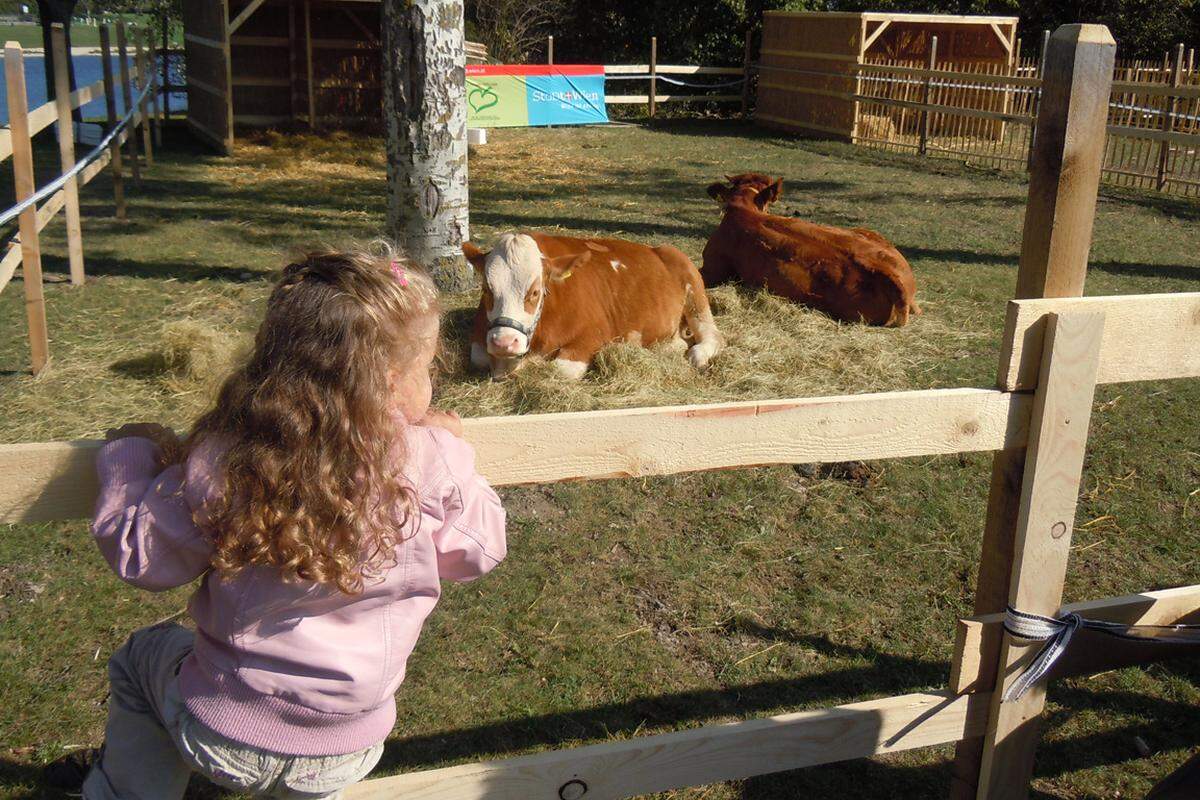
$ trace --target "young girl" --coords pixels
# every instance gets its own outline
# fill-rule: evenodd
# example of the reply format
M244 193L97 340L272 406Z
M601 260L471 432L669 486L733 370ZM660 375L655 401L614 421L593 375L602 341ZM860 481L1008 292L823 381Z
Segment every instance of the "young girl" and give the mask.
M473 449L463 441L457 416L431 410L431 368L438 341L439 310L434 285L392 252L316 252L287 267L272 294L251 357L224 385L215 404L182 444L162 427L142 424L115 430L97 458L101 489L92 529L100 549L118 576L134 586L158 592L202 578L188 605L196 634L174 624L137 630L109 662L111 690L105 745L84 784L85 799L181 798L193 770L224 787L280 798L332 798L373 769L396 718L394 695L424 621L439 599L439 580L469 581L491 570L505 555L505 514L495 493L475 471Z

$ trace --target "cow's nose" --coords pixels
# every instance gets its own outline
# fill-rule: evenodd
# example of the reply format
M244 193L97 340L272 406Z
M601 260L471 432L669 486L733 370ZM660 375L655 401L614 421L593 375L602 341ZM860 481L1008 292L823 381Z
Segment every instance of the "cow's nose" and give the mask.
M505 354L516 354L519 347L519 342L516 334L505 329L497 329L490 332L489 337L494 350L498 351Z

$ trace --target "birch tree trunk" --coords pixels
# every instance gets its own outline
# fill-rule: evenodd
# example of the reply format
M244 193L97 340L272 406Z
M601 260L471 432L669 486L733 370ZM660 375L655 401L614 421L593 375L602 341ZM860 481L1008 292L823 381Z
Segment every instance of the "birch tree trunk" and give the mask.
M428 269L442 290L468 289L474 278L462 255L461 245L468 237L468 207L463 0L383 0L383 42L384 112L387 137L388 225L392 235L414 261Z

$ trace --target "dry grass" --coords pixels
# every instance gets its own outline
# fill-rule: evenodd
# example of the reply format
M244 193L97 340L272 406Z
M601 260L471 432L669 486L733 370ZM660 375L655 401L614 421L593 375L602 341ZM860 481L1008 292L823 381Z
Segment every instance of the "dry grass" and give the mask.
M669 346L646 348L624 343L610 345L599 353L592 368L580 382L565 381L549 363L533 358L506 381L494 381L466 372L466 349L452 343L464 342L468 315L453 311L446 331L451 355L447 377L439 392L443 404L469 416L679 404L754 399L795 397L912 388L929 384L921 365L940 357L953 357L955 347L982 339L978 332L951 330L929 315L900 330L840 324L819 313L763 292L724 286L709 291L715 319L726 346L702 374L691 368L683 352Z

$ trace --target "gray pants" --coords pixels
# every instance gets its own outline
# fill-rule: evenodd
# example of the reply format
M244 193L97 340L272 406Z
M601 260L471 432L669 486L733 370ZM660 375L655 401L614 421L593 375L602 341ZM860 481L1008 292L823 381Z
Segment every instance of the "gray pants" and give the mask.
M103 754L88 776L83 788L84 800L177 800L183 797L191 772L199 772L218 785L257 796L298 800L337 799L342 789L367 776L382 754L382 744L350 755L305 757L278 754L237 743L207 728L190 714L179 695L176 678L179 665L193 647L193 633L172 623L138 630L111 658L108 665L111 688Z

